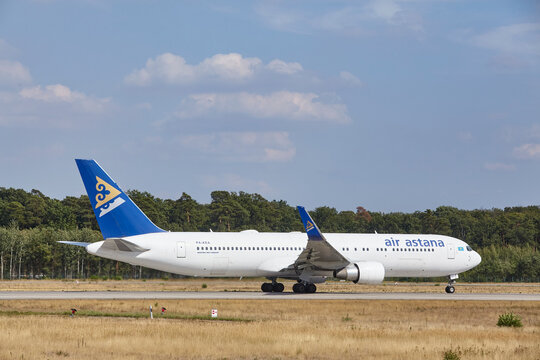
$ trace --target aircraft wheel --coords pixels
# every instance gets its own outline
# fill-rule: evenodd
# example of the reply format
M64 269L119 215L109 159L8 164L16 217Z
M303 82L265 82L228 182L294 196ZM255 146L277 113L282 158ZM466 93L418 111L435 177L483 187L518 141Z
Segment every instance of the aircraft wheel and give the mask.
M456 291L455 290L454 286L450 286L450 285L445 288L446 293L452 294Z
M297 283L293 285L293 292L296 293L304 293L306 289L305 290L305 286L301 283Z
M272 284L272 291L275 292L283 292L284 290L284 285L281 283L276 283Z
M317 289L315 284L309 283L306 286L306 293L315 293Z
M264 292L272 292L273 290L273 288L272 283L263 283L261 286L261 290Z

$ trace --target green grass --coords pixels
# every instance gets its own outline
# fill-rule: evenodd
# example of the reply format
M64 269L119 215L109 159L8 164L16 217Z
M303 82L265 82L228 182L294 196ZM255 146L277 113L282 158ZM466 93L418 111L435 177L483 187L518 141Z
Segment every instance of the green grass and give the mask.
M209 315L199 315L177 314L165 314L163 315L155 315L154 318L159 319L188 320L224 321L229 322L241 322L245 323L255 321L251 319L232 317L220 317L214 318ZM147 312L122 312L116 313L95 311L91 310L79 310L74 317L98 317L121 318L133 318L135 319L150 318L149 313ZM50 316L70 316L72 311L51 311L47 312L39 311L19 311L11 310L9 311L0 311L0 315L7 316L29 316L33 315Z
M502 327L522 327L523 325L521 321L520 315L516 315L511 312L508 313L505 313L500 315L498 319L497 326Z
M443 360L460 360L460 356L455 352L452 350L448 350L444 352L443 356Z

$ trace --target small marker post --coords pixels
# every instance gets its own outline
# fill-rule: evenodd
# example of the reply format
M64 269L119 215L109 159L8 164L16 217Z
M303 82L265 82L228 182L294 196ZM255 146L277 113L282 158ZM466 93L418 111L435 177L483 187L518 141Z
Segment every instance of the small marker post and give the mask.
M218 316L218 310L216 309L212 309L211 312L211 317L213 318L217 318Z
M74 316L77 311L77 309L73 308L71 310L71 315L69 316L73 317L74 317Z
M164 307L162 307L161 310L161 315L164 315L167 309Z
M153 319L153 316L152 307L150 304L149 308L150 314L150 318Z

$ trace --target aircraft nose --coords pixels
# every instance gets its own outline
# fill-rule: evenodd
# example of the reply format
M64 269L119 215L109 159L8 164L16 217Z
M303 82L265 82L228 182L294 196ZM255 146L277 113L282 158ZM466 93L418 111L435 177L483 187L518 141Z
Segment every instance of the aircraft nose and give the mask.
M474 266L476 266L480 264L482 259L480 255L475 251L474 253L474 257L473 260Z

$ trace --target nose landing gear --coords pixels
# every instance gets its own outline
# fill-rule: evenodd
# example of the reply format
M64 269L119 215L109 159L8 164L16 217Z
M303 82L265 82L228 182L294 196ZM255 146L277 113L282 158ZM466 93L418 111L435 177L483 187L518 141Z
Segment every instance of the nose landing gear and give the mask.
M448 284L445 289L445 292L449 294L453 294L455 291L454 285L458 276L457 274L453 275L449 275L449 280Z

